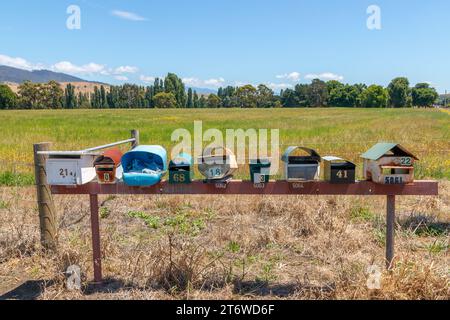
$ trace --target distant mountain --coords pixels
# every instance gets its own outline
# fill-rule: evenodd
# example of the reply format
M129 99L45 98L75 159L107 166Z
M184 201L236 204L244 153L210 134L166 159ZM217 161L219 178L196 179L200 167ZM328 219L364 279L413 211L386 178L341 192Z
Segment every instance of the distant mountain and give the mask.
M34 83L45 83L53 80L65 86L66 83L71 83L79 87L81 91L89 91L94 88L90 85L94 84L109 86L108 84L94 81L87 81L67 74L54 72L47 70L39 70L29 71L12 67L0 65L0 83L6 83L17 90L18 85L26 81L30 81ZM199 88L193 87L191 88L201 95L217 94L217 90L205 88Z
M26 81L30 81L36 83L43 83L51 81L64 82L89 82L82 79L62 73L58 73L47 70L39 70L29 71L21 69L5 66L0 66L0 82L22 83Z
M201 95L217 94L217 90L205 88L201 88L193 87L191 89ZM186 92L188 88L189 89L188 87L186 90Z

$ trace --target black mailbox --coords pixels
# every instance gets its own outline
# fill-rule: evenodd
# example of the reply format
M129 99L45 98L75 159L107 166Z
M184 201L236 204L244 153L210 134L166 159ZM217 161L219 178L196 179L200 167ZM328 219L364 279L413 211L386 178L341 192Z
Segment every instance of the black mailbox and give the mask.
M355 183L355 173L356 165L346 160L336 157L331 156L323 157L324 163L324 176L325 180L331 183L342 184L348 184Z

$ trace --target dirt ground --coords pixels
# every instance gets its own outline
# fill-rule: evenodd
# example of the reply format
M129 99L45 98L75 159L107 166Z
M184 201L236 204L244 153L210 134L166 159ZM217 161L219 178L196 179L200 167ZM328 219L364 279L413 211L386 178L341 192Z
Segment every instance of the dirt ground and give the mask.
M450 181L441 181L439 197L398 197L396 228L396 257L393 272L384 270L385 240L385 197L296 197L230 196L226 197L192 196L135 196L101 197L101 222L103 270L106 281L101 285L94 285L89 281L93 278L89 212L89 199L85 196L54 196L58 214L58 253L43 252L39 243L39 222L34 188L0 188L0 299L302 299L449 299L449 252ZM64 271L72 264L80 266L83 273L81 291L67 291ZM370 270L382 271L380 289L369 289Z

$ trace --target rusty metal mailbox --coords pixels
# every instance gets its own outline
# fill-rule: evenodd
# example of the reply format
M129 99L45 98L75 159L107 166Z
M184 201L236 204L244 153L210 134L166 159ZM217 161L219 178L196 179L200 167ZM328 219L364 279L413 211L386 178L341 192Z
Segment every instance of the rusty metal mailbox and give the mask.
M285 152L281 159L284 163L284 175L286 180L294 182L303 181L311 181L319 179L321 158L319 154L315 150L303 147L291 146ZM303 151L307 155L292 155L299 151Z
M364 160L363 172L365 180L371 180L376 183L385 184L403 184L412 183L414 180L414 162L419 159L400 145L395 143L378 143L361 156Z
M121 164L121 159L123 155L119 149L110 149L112 150L105 151L105 153L97 158L94 162L94 166L97 174L97 179L100 184L112 184L116 183L116 181L121 179L123 174L123 170Z
M270 159L256 159L254 160L250 160L250 171L251 181L258 184L261 183L268 183L270 179L270 171L271 163Z
M324 163L324 179L330 183L343 184L348 184L355 183L355 178L356 174L355 173L356 165L349 161L342 159L338 157L331 156L323 157Z
M199 163L198 168L200 172L207 180L218 181L223 180L227 180L231 179L233 174L238 168L237 161L236 157L230 149L219 146L214 146L205 149L202 156L198 160Z
M186 153L182 153L175 158L170 161L169 166L169 183L174 184L187 184L192 182L193 174L193 164L192 157Z

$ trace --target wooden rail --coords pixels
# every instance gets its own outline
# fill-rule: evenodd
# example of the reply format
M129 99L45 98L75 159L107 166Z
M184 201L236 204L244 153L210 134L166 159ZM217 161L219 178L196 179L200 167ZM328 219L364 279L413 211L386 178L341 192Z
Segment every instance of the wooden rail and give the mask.
M412 184L404 185L384 185L378 184L368 181L362 181L351 184L333 184L324 181L310 182L298 182L274 181L264 184L254 184L249 181L239 181L233 180L226 184L222 183L205 183L202 181L195 181L189 184L170 184L165 181L155 186L149 187L130 187L122 183L110 185L101 185L97 183L92 183L81 186L51 186L52 194L105 195L136 194L147 195L155 194L164 195L205 195L209 194L216 195L325 195L404 195L438 195L438 183L435 181L416 181Z

